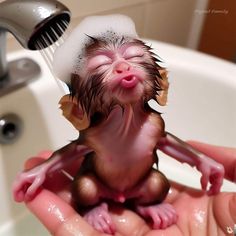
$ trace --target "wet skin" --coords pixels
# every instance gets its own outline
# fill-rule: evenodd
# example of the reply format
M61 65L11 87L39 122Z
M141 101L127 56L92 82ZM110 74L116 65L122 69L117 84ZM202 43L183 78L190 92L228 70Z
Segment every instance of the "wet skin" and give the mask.
M208 196L203 192L199 190L194 190L179 184L171 183L171 191L165 201L172 203L176 209L179 217L176 224L163 230L151 230L150 225L139 216L132 211L126 209L118 204L114 204L110 207L109 211L116 226L117 231L115 235L123 236L130 235L146 236L159 235L170 236L175 235L179 236L218 235L234 235L226 232L231 232L236 221L236 193L221 193L215 196ZM53 235L58 236L77 235L77 234L89 236L90 235L97 236L106 235L95 231L84 221L82 217L78 215L70 205L71 195L68 191L68 186L72 183L62 174L57 174L57 176L54 175L45 182L44 187L33 201L25 203L29 208L40 220ZM191 145L207 155L210 156L224 165L226 172L226 178L231 181L235 180L236 167L235 163L236 159L236 149L214 146L196 142L190 142ZM39 164L51 155L50 151L40 154L39 156L28 161L26 165L28 168ZM64 183L55 187L53 179L57 177ZM72 167L66 170L73 175L76 171L76 165ZM53 204L55 211L49 211Z

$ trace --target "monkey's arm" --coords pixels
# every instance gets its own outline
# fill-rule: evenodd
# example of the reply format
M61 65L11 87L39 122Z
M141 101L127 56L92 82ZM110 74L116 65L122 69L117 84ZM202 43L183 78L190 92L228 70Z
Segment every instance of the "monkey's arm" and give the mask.
M13 194L15 201L21 202L29 200L33 198L36 192L39 188L43 184L45 180L47 175L51 173L61 169L69 165L78 158L82 158L85 155L92 151L86 145L80 145L75 141L54 152L50 158L38 166L26 171L24 171L18 174L13 184Z
M177 160L181 162L187 163L193 167L195 166L202 174L201 181L202 190L206 190L209 195L215 194L219 192L223 181L224 175L224 166L210 158L202 153L198 151L188 144L175 136L167 132L165 137L162 138L158 144L158 148L166 154L171 156ZM207 184L210 183L211 187L207 190Z

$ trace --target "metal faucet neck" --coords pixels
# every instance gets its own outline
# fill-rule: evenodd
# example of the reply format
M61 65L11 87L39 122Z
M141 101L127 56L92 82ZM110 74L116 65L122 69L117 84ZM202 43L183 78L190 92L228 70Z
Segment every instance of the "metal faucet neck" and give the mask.
M8 68L7 70L6 52L6 32L5 30L0 28L0 89L1 87L1 80L2 80L6 77Z
M23 69L19 70L20 67L17 61L7 63L6 56L6 32L11 32L24 48L32 50L40 50L49 46L58 40L65 31L70 20L70 12L68 8L56 0L42 0L38 1L32 0L8 0L0 3L0 97L9 92L21 87L35 78L40 72L39 66L31 60L27 59L23 59L23 64L28 65Z

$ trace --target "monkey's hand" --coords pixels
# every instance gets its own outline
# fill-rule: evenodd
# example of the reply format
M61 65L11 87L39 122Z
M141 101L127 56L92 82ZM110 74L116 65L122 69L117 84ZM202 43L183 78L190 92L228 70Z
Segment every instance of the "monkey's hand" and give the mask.
M202 155L199 165L196 166L198 170L202 173L201 179L201 183L202 189L208 193L208 195L211 195L219 193L220 191L221 186L223 182L225 170L224 172L224 166L211 159L204 155ZM209 182L211 185L207 191L207 187L207 186Z
M18 174L13 184L13 194L15 201L19 202L31 200L35 195L37 191L42 185L45 180L48 169L48 166L46 162L28 171L24 171Z
M44 162L40 165L33 168L29 170L21 172L16 178L13 184L13 194L15 201L19 202L31 200L35 195L37 191L43 184L48 174L54 173L54 172L71 165L79 158L82 164L83 156L84 156L92 151L91 149L84 145L78 145L76 141L74 141L55 152L52 155L48 160Z

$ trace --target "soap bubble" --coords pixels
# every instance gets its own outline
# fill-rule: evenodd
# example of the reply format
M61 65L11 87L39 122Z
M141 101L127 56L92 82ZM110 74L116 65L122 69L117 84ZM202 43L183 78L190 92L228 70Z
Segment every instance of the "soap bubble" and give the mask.
M73 71L79 73L79 69L83 66L84 58L84 53L85 47L91 43L91 39L89 36L102 39L106 41L111 42L119 38L125 37L130 38L138 38L135 28L135 24L129 17L122 15L118 15L95 16L86 17L71 33L64 43L57 49L54 55L53 66L53 70L56 76L61 80L66 82L70 82L70 76Z

